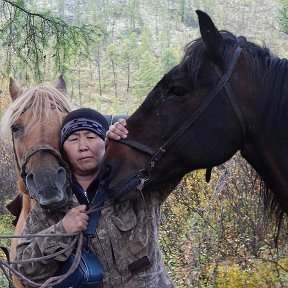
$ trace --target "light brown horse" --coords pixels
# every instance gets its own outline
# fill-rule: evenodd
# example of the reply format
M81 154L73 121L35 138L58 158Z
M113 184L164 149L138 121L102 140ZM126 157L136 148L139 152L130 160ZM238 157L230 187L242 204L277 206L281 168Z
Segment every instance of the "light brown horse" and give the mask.
M42 84L23 90L18 87L13 79L10 79L9 91L13 102L4 114L2 121L2 131L7 134L10 129L12 136L13 145L16 167L17 185L22 197L22 209L15 230L14 235L20 235L22 231L26 218L31 209L37 201L40 206L45 209L55 209L64 206L68 200L66 173L66 167L59 153L60 147L60 130L63 117L72 110L72 105L66 96L66 85L64 80L61 75L56 84L56 88L49 85ZM18 240L14 238L11 245L10 256L11 260L15 259L16 248ZM16 283L17 287L23 287L20 283Z

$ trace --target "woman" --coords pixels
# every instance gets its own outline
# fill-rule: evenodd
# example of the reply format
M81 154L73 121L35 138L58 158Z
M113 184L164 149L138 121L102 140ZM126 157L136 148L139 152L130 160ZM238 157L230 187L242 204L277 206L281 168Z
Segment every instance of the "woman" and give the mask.
M96 236L91 241L91 249L101 263L105 272L102 287L109 288L113 287L120 288L169 288L173 286L162 260L162 255L158 243L158 226L160 215L160 205L171 191L151 191L144 195L136 194L140 197L118 203L114 203L112 199L105 199L105 208L101 210L101 216L98 223ZM98 186L97 174L105 151L105 133L108 129L108 125L104 117L99 113L90 109L82 108L69 113L64 120L61 132L61 144L63 148L63 153L70 165L73 175L73 191L75 198L75 206L66 213L59 211L46 211L36 206L29 214L23 234L48 233L72 233L86 230L89 217L85 212L89 204L95 196ZM22 239L17 248L17 259L29 259L49 255L62 250L73 241L73 237L45 237L41 238ZM71 249L47 261L41 261L16 266L19 271L31 280L41 283L53 276L59 267L72 253ZM122 119L110 127L107 136L115 140L127 137L126 121Z

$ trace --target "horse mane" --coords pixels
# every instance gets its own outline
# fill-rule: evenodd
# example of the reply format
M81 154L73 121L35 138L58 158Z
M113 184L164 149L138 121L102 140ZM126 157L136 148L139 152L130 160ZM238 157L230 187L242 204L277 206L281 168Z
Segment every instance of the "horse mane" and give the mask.
M251 68L250 73L254 83L258 83L259 87L259 91L266 91L263 96L265 103L265 109L263 112L263 117L259 123L262 128L261 135L263 140L267 137L271 137L271 133L280 137L286 137L288 130L288 118L286 114L288 110L288 83L287 79L288 71L288 63L287 59L280 59L272 54L267 47L262 47L252 42L247 41L243 36L237 37L228 31L220 31L222 37L224 41L219 50L219 58L227 64L232 60L234 49L230 48L240 45L244 52L243 54L248 64ZM198 85L197 80L200 68L207 56L205 52L205 46L201 37L189 43L185 48L185 53L177 69L181 70L188 76L196 88Z
M268 138L272 136L281 139L286 139L288 131L288 119L287 115L288 107L288 83L287 79L288 73L288 63L287 59L280 59L277 57L272 57L267 60L267 64L265 77L263 81L264 90L266 93L264 96L266 100L265 110L263 114L263 119L262 121L264 126L263 133L262 137Z
M236 37L235 35L228 31L222 30L220 32L223 39L222 45L219 48L218 57L213 56L210 60L216 62L216 64L221 65L221 63L228 63L232 60L234 51L238 44L243 50L249 52L244 54L247 61L249 61L250 65L254 67L251 71L251 76L257 80L261 80L263 78L257 76L260 69L264 69L262 67L263 60L266 61L271 58L271 55L269 49L265 47L263 48L256 44L252 42L247 41L245 37L243 36ZM179 65L178 69L183 70L185 74L190 76L193 84L197 86L197 79L199 72L201 66L207 58L211 57L205 51L205 45L201 37L187 44L184 51L184 55ZM247 55L249 55L249 60L247 56Z
M259 135L260 141L264 141L273 135L273 137L278 137L287 138L288 130L288 119L287 115L288 107L288 83L287 79L288 71L288 61L274 56L267 47L262 47L254 43L247 41L244 36L237 37L228 31L220 31L223 41L218 53L220 59L210 59L218 64L225 63L229 63L232 59L235 48L238 44L243 50L243 54L247 63L250 67L250 76L258 86L260 91L266 91L263 95L264 107L263 115L258 124L261 129ZM174 68L188 76L196 88L198 85L197 81L200 68L209 56L205 51L205 46L201 37L187 44L185 48L185 53L179 65ZM276 221L279 228L284 213L278 200L274 193L270 190L262 179L259 189L264 201L264 204L270 213L273 213L276 217ZM284 140L282 145L287 145Z
M52 113L51 105L57 110L60 120L61 118L60 112L69 112L73 110L73 107L68 98L68 97L52 86L43 84L40 84L35 86L28 88L13 102L11 104L3 115L1 123L1 129L3 134L6 135L10 132L10 127L15 123L22 113L23 113L28 109L32 109L33 113L27 124L26 128L33 127L34 125L38 125L47 121L51 117Z

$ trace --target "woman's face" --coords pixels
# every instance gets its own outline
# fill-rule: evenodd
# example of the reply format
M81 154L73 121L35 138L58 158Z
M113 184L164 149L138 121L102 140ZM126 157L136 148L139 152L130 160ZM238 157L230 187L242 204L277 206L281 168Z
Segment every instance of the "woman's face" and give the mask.
M77 174L82 176L95 174L98 170L105 152L105 144L103 140L95 133L87 130L81 130L70 134L64 143L63 148L70 163L73 169L73 173Z

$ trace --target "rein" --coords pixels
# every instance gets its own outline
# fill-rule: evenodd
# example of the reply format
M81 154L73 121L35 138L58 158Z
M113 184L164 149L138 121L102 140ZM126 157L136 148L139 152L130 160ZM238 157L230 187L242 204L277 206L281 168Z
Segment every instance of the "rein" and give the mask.
M242 48L238 45L235 50L231 61L225 74L223 74L220 68L215 64L211 64L215 72L220 79L219 81L209 94L203 101L199 107L196 110L177 130L159 149L155 152L150 148L145 145L130 139L122 139L117 141L149 155L151 158L149 163L147 167L138 171L136 177L139 181L138 184L137 189L142 190L146 181L150 180L151 173L157 164L166 152L196 121L199 117L209 106L214 100L221 90L224 88L234 111L239 121L241 127L243 138L246 134L246 122L240 108L235 95L231 86L229 82L228 82L233 72L242 51ZM210 167L210 173L212 168Z
M52 234L30 234L18 236L5 235L1 235L0 239L23 238L29 239L29 238L62 237L75 237L70 244L61 250L57 251L52 254L36 258L31 259L19 260L10 261L9 257L8 248L0 246L0 248L6 253L7 261L0 259L0 268L8 281L11 288L16 288L12 281L11 273L15 275L19 280L33 288L50 288L52 284L53 286L59 284L75 271L78 266L80 262L81 256L81 250L83 246L84 240L84 234L80 232L81 233L59 233L51 235ZM30 280L26 277L17 271L11 264L31 263L39 261L46 261L66 252L73 247L76 247L75 258L69 270L65 274L51 277L42 284L40 284ZM111 205L102 205L104 206L95 205L87 210L86 213L88 215L95 212L113 206ZM5 269L5 268L9 270L9 276ZM4 251L7 250L7 253Z
M0 267L9 283L9 287L16 288L12 280L11 275L8 275L5 268L9 270L10 274L14 274L21 282L26 284L30 287L37 288L35 287L43 288L47 288L55 285L60 283L66 279L70 275L74 272L79 264L81 256L81 250L83 243L83 234L81 233L62 234L56 234L52 235L44 234L24 235L20 236L21 238L40 237L55 237L64 236L68 237L75 236L75 239L66 247L62 250L56 252L52 254L37 258L14 261L5 261L0 258ZM37 261L43 261L48 260L57 256L67 251L77 245L76 252L76 256L72 265L69 270L65 274L58 276L54 276L48 279L42 284L37 283L29 279L20 273L13 267L11 267L11 264L29 263ZM7 237L14 238L14 236L1 236L1 238Z

